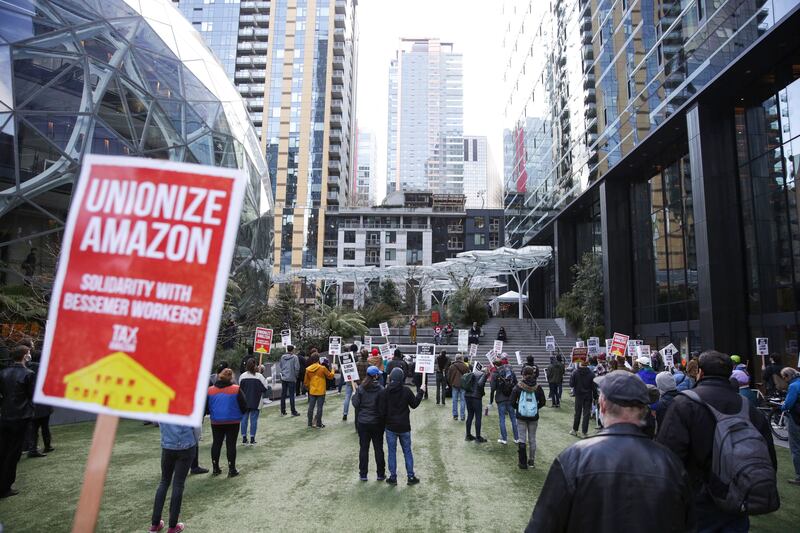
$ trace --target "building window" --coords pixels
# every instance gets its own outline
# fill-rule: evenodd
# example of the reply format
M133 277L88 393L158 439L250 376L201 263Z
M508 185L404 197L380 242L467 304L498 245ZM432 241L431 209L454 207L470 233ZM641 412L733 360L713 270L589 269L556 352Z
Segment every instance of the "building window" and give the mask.
M385 252L384 256L386 261L395 261L396 259L396 250L394 249L386 249Z
M469 141L468 139L464 139L464 161L469 161Z
M483 229L485 226L485 218L483 217L479 217L475 218L475 228L478 229Z
M483 234L475 234L474 237L474 243L476 246L480 246L485 245L486 241L486 236Z
M354 231L345 231L344 234L344 242L347 243L355 243L356 241L356 232Z
M464 244L463 239L459 236L450 236L448 239L448 250L463 250Z
M475 162L478 161L477 156L478 151L477 149L478 143L477 139L473 139L473 153L472 155L473 159L471 159Z
M355 260L355 249L345 249L343 252L343 259L346 260L350 261L351 260Z
M378 250L368 250L366 254L366 265L380 265L380 255Z
M491 218L490 221L490 231L498 232L500 228L500 219L498 218Z
M396 232L392 231L391 231L385 233L385 242L388 244L392 244L396 243Z
M495 249L500 247L499 237L495 235L491 235L490 238L489 242L489 246L491 249Z

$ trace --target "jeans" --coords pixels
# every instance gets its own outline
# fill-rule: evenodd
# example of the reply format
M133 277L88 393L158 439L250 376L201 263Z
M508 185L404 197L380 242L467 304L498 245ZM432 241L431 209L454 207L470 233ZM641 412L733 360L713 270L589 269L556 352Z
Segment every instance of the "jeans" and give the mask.
M708 496L698 496L695 500L695 515L697 519L697 533L748 533L750 524L748 515L726 513L718 509Z
M189 471L190 465L195 454L196 446L182 450L176 450L162 449L161 466L161 479L157 488L154 503L151 524L157 526L160 522L168 488L172 483L172 492L170 503L168 528L173 528L177 526L181 506L185 480Z
M447 383L445 378L443 374L437 371L436 376L436 387L437 385L436 394L436 400L438 405L441 397L441 403L445 405L445 395Z
M471 435L473 417L475 420L476 438L481 436L482 406L482 402L481 398L475 398L471 397L466 399L467 416L466 423L466 435Z
M338 393L341 393L343 387L345 383L344 375L340 375L338 379L338 383L337 388Z
M0 494L6 493L11 487L16 479L17 464L21 456L25 439L29 425L31 419L22 419L24 420L6 421L0 421Z
M323 408L325 400L325 395L318 396L310 395L309 393L309 398L308 409L307 414L308 426L312 426L313 413L316 406L316 418L315 420L316 426L321 427L322 425L322 418Z
M347 382L345 386L345 396L343 406L343 416L347 416L349 412L353 390L351 383Z
M452 390L452 414L454 418L459 417L459 405L460 407L460 419L463 421L465 418L465 391L462 389L453 387Z
M370 444L372 445L375 456L378 477L385 477L385 460L383 446L383 440L384 426L379 424L360 424L359 441L360 446L359 453L359 473L362 478L367 477L369 462L369 452Z
M521 442L528 445L528 455L530 460L535 460L536 444L536 434L538 426L538 420L532 421L518 420L518 425L521 431L520 432Z
M507 431L505 421L506 414L508 414L511 422L512 430L515 441L519 440L518 426L517 422L516 413L510 401L506 401L497 403L500 431L502 440L507 441Z
M281 391L280 408L282 414L286 414L286 407L285 405L287 397L289 398L290 406L292 414L296 413L295 400L295 392L296 382L291 382L283 381L282 384Z
M560 402L562 394L562 383L549 383L549 396L551 400L551 405L556 406L560 405Z
M219 462L223 440L225 442L226 448L226 455L229 468L235 468L236 456L236 443L239 426L239 424L211 424L212 434L212 439L211 454L212 462L215 468L219 468Z
M386 436L388 463L388 469L391 477L396 479L397 475L396 446L399 439L405 462L406 471L408 478L414 477L413 457L411 445L411 431L403 433L396 433L387 429L385 432Z
M44 417L34 418L31 422L26 449L29 451L36 451L38 448L38 439L39 431L41 428L41 431L44 449L49 449L51 446L51 434L49 426L50 415Z
M575 411L573 423L573 431L577 432L581 421L581 416L583 416L582 425L582 433L588 433L589 419L590 419L592 404L592 395L575 395Z
M250 433L251 438L254 438L257 430L258 419L260 412L258 409L251 409L246 412L243 417L241 423L241 434L243 437L247 437L248 421L249 419Z
M789 443L794 468L797 479L800 479L800 425L794 422L790 413L785 413L785 419L787 420Z

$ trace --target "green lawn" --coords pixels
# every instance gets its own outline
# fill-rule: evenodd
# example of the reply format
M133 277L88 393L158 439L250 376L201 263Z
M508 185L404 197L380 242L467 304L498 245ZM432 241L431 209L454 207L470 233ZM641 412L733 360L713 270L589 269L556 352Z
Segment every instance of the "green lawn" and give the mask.
M191 476L187 483L181 517L190 531L414 531L520 531L525 527L553 457L570 443L571 404L567 398L562 409L544 409L539 426L537 468L523 472L516 467L516 446L496 444L499 432L495 409L484 421L484 434L490 442L480 445L463 441L463 424L452 420L449 403L444 409L430 399L412 414L415 467L422 484L406 487L401 452L398 457L401 480L396 488L376 482L373 465L368 484L358 481L357 460L358 446L352 423L341 423L342 396L331 396L325 406L327 428L321 431L306 429L305 418L280 417L275 406L262 409L257 447L239 447L238 466L242 473L238 478ZM8 532L37 531L70 531L93 424L78 424L53 429L55 452L45 459L21 459L17 483L20 495L0 502L0 519ZM99 531L146 531L159 474L159 430L133 421L123 421L120 425L101 510ZM789 450L779 448L780 488L784 504L778 513L753 519L753 531L791 532L800 521L800 490L785 483L792 473ZM210 466L210 430L206 424L201 450L201 465ZM305 401L297 407L304 413Z

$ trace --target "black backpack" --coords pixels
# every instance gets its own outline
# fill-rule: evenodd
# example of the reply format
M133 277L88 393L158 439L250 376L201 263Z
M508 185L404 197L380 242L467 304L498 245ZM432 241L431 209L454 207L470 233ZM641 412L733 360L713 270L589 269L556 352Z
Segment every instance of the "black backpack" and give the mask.
M508 397L510 397L513 391L514 387L514 383L512 379L504 377L498 374L497 377L497 389L503 394Z

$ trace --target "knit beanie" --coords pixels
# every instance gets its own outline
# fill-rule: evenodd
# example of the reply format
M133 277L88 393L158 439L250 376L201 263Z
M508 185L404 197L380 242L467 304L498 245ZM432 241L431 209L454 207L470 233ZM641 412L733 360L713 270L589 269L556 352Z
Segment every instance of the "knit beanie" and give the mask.
M395 367L390 373L389 380L391 384L397 383L401 383L404 381L405 377L404 371L399 367Z
M662 394L667 393L665 392L676 390L677 386L674 378L670 372L665 371L660 373L656 377L656 384L659 391Z

